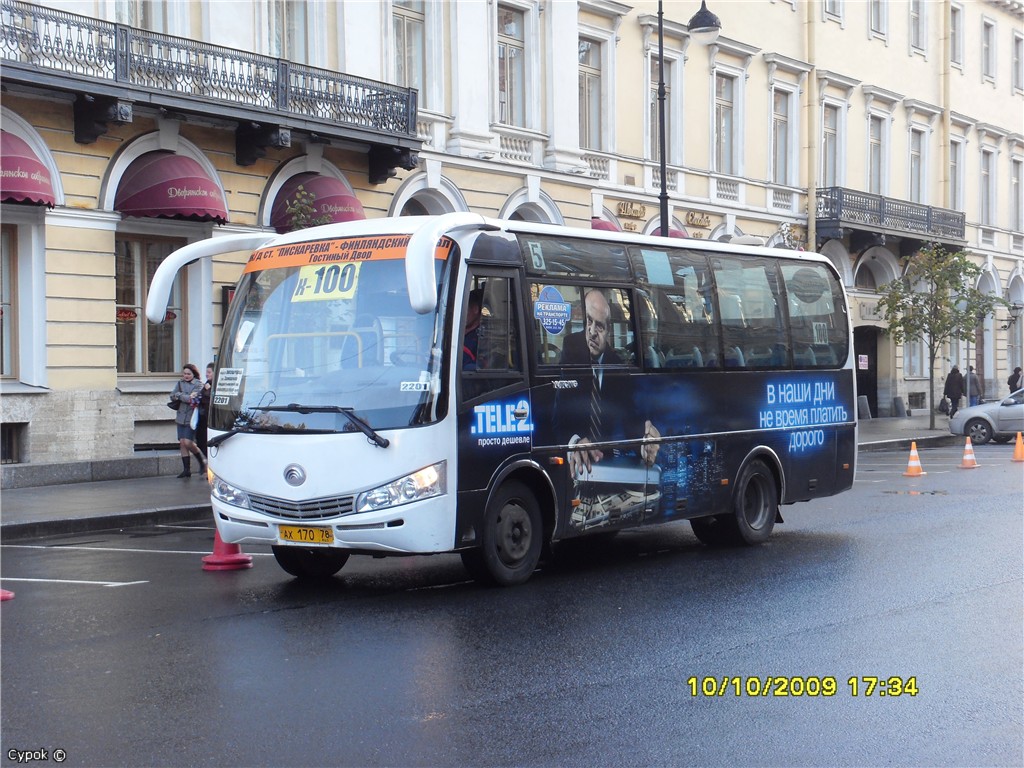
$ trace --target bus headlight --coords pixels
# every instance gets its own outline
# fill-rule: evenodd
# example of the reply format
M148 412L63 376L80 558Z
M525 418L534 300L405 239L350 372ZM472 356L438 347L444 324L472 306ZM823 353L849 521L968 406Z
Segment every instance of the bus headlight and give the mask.
M220 501L238 507L246 509L251 508L247 493L229 484L214 474L211 489L212 495Z
M368 512L401 505L446 493L446 462L443 461L356 496L355 512Z

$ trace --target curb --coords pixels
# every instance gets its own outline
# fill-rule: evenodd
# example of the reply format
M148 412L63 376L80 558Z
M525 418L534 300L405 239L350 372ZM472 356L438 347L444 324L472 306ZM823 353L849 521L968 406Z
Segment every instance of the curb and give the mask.
M859 444L857 453L867 453L898 449L903 450L910 450L913 443L917 443L918 447L926 446L939 447L960 444L964 437L950 434L927 437L903 438L877 441Z
M0 525L0 540L6 543L28 539L93 532L110 529L148 525L194 522L203 522L212 523L212 506L207 504L185 506L157 509L141 510L88 517L44 520Z

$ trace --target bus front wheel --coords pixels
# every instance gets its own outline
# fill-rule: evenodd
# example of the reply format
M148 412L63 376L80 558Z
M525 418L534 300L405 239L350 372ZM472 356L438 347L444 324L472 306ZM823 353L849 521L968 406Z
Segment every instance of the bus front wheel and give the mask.
M480 549L464 553L463 560L473 577L502 586L510 586L525 582L536 568L541 554L543 536L540 509L535 497L528 487L518 481L510 481L501 486L488 505L482 525Z
M740 543L751 545L762 543L768 539L773 529L778 512L779 494L774 475L766 464L760 460L754 460L745 466L737 481L734 499L733 519Z
M349 557L348 553L332 549L316 549L285 546L272 546L272 550L279 566L290 575L300 579L316 580L329 578L338 572L345 564Z

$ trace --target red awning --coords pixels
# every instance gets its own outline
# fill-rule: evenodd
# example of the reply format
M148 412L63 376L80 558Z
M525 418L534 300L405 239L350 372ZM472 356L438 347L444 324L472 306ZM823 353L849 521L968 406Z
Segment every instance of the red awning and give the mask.
M294 197L296 190L300 186L314 197L314 218L327 217L327 223L337 223L365 219L365 213L359 200L351 194L343 182L333 177L310 172L305 172L292 177L284 183L277 195L271 211L271 224L280 234L291 228L287 212L287 205Z
M599 230L617 232L621 231L616 225L608 221L598 217L593 217L591 223L592 229Z
M689 237L685 231L669 227L669 238L685 238ZM652 232L652 236L661 236L661 228L659 227Z
M115 199L115 209L127 216L142 217L154 217L211 221L223 224L227 222L227 212L221 189L207 174L200 164L192 158L165 151L154 151L145 154L133 161L122 176Z
M5 201L26 202L54 206L55 200L50 173L26 141L17 136L6 131L0 131L0 200Z

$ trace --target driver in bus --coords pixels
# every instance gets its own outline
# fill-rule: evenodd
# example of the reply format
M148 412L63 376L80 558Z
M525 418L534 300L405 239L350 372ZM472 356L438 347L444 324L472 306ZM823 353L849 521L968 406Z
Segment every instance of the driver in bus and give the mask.
M584 298L585 328L582 333L571 334L565 339L561 359L562 364L589 364L594 366L589 393L585 387L577 391L576 397L589 394L588 421L579 427L568 443L575 448L567 454L571 475L576 478L591 470L594 463L600 462L605 456L603 449L586 447L595 442L630 438L624 422L625 408L615 406L611 392L604 392L605 374L603 365L623 364L622 358L612 345L611 308L606 296L598 288L587 291ZM659 449L658 442L645 442L640 449L640 457L647 466L654 465ZM661 432L647 419L641 434L645 440L657 441ZM609 407L605 409L604 402L606 394L609 398Z

